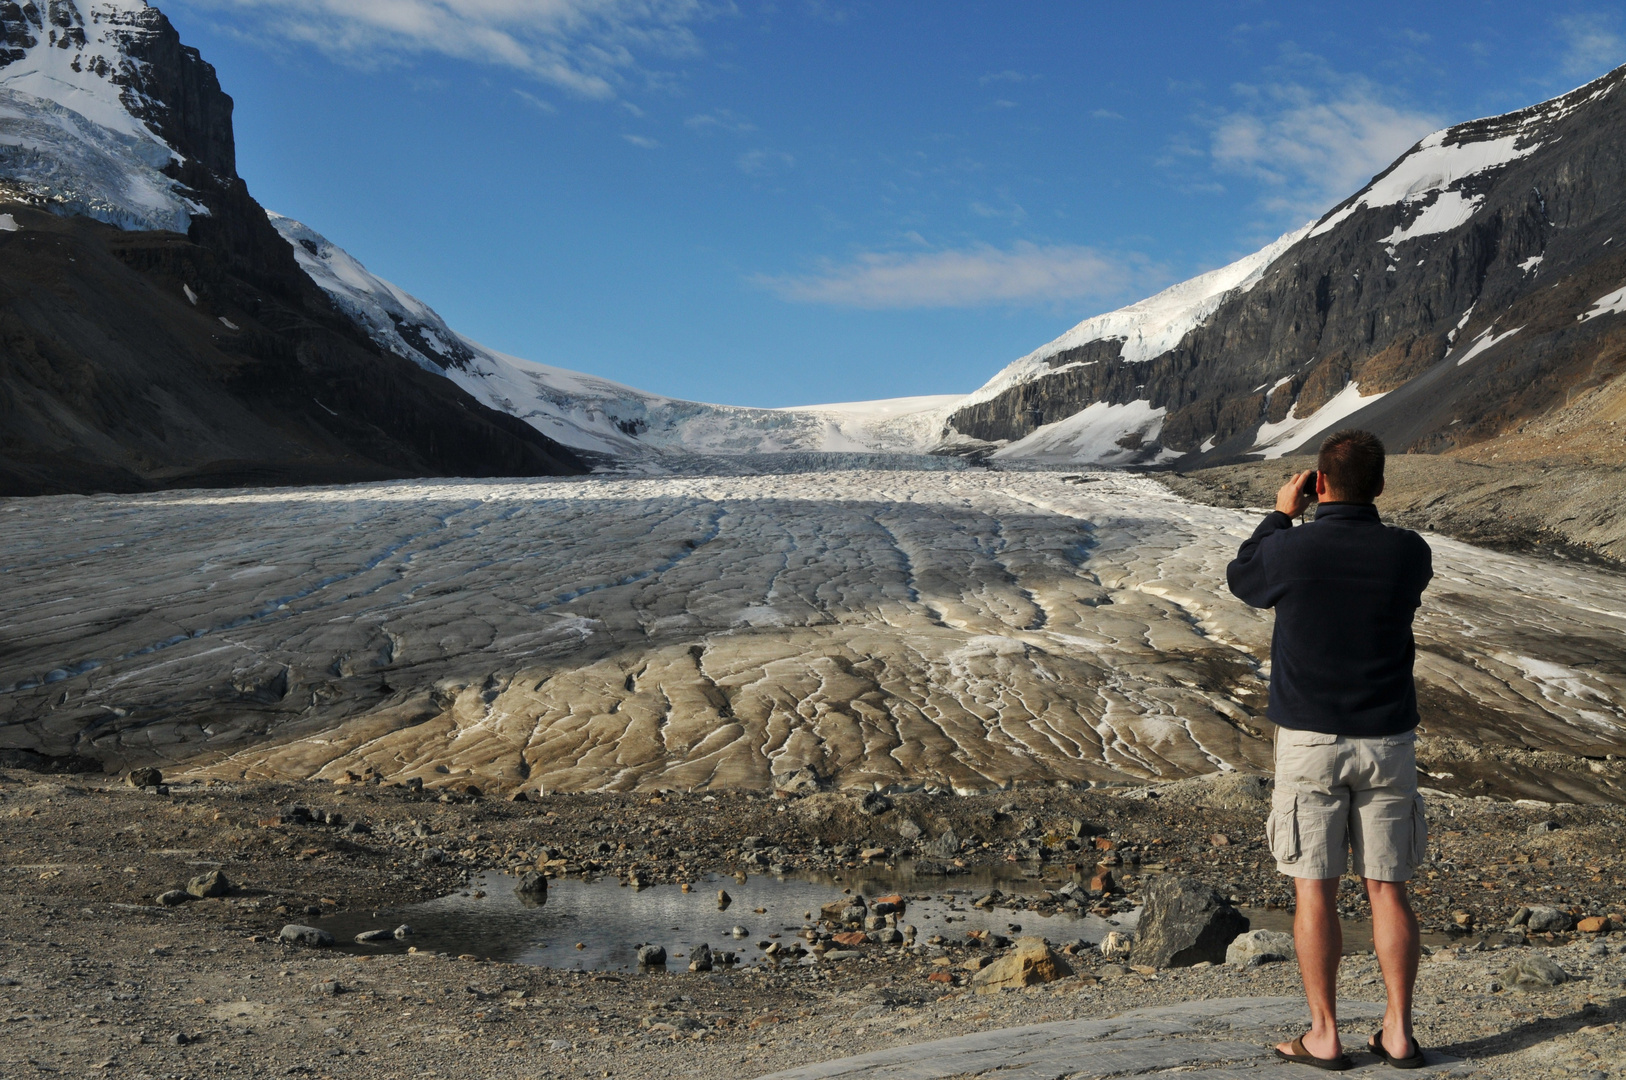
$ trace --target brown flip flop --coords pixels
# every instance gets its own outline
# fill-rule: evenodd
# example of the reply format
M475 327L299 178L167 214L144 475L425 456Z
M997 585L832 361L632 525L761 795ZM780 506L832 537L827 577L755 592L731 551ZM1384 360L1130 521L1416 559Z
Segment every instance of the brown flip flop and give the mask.
M1372 1038L1368 1045L1368 1049L1391 1066L1400 1069L1416 1069L1425 1067L1427 1063L1419 1043L1413 1038L1411 1039L1412 1055L1405 1058L1396 1058L1389 1054L1383 1046L1383 1032L1381 1028Z
M1273 1047L1273 1053L1282 1060L1296 1064L1301 1064L1328 1071L1344 1071L1353 1067L1353 1062L1347 1054L1341 1053L1335 1058L1320 1058L1308 1052L1305 1046L1302 1035L1289 1044L1294 1053L1285 1053L1278 1048Z

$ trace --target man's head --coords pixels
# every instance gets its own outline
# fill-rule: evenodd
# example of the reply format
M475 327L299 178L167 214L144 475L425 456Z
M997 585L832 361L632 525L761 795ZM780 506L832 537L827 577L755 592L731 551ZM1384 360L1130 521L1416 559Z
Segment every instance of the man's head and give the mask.
M1319 479L1324 486L1322 501L1356 502L1363 503L1373 502L1383 491L1385 449L1381 441L1372 433L1357 429L1345 429L1332 434L1321 445L1318 461Z

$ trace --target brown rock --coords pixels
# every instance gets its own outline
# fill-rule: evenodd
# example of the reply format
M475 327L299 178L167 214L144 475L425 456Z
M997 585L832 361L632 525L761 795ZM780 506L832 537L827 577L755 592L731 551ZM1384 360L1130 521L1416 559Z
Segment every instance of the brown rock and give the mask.
M1111 871L1107 869L1102 869L1091 878L1088 886L1090 890L1106 893L1118 891L1118 885Z
M971 972L978 972L994 962L991 957L984 955L979 955L971 958L961 965L964 970Z
M931 973L927 976L927 980L934 983L947 984L952 984L954 980L954 976L950 973L945 971L936 971Z
M1229 846L1232 840L1226 835L1221 833L1216 833L1209 838L1210 845L1218 847Z
M1611 921L1608 917L1600 916L1595 916L1582 919L1577 923L1576 929L1581 932L1592 934L1608 932L1612 928Z
M1102 851L1113 850L1116 846L1115 841L1105 837L1096 837L1093 841L1095 848Z
M1039 937L1025 937L1018 940L1011 952L979 971L972 979L978 993L990 993L1009 988L1016 988L1045 983L1069 976L1073 973L1071 967Z
M862 932L846 932L834 934L830 940L844 947L856 947L868 943L867 935Z

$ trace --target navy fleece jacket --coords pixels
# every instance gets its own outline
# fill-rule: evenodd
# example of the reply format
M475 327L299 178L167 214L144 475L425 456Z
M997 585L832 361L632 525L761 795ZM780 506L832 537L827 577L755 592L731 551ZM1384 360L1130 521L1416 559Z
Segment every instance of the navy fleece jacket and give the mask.
M1274 510L1243 545L1226 572L1231 592L1253 607L1276 609L1268 715L1280 727L1363 738L1411 731L1418 723L1413 667L1416 652L1411 623L1432 574L1431 550L1415 532L1383 524L1374 505L1367 503L1328 503L1320 505L1313 523L1295 528L1289 516Z

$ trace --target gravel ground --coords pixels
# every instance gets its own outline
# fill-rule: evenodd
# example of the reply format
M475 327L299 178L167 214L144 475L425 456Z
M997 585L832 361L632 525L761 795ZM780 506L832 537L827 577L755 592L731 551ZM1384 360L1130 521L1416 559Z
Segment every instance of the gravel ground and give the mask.
M1298 981L1291 965L1133 972L1086 951L1070 958L1076 975L1043 986L993 995L972 994L965 964L998 951L973 942L861 947L851 959L771 970L595 975L431 954L364 957L277 942L278 930L314 911L377 909L446 893L478 869L544 865L546 872L686 881L708 871L760 870L758 857L793 870L859 865L864 846L940 860L947 870L1012 862L1049 880L1094 877L1102 860L1129 891L1084 897L1099 910L1126 910L1148 874L1188 872L1259 908L1286 902L1287 892L1261 851L1262 785L1245 776L1107 793L1033 788L980 797L904 796L876 815L848 796L556 796L526 804L373 785L177 785L162 794L95 778L0 774L0 919L0 1076L71 1074L177 1077L213 1074L396 1076L409 1052L414 1074L437 1077L758 1075L793 1065L999 1026L1090 1016L1187 999L1293 993ZM1420 1039L1473 1060L1482 1076L1618 1076L1625 1057L1626 934L1503 934L1516 907L1541 904L1597 916L1626 910L1618 842L1626 811L1615 807L1527 807L1467 798L1435 802L1436 854L1418 887L1418 906L1437 946L1423 966ZM1510 961L1537 951L1551 954L1574 979L1532 992L1497 989ZM165 907L154 898L215 867L234 885L230 895ZM1343 969L1345 994L1380 1001L1382 985L1369 955L1353 955ZM1441 936L1461 918L1492 933ZM953 830L958 853L921 851ZM1352 889L1346 911L1357 918L1364 907Z

